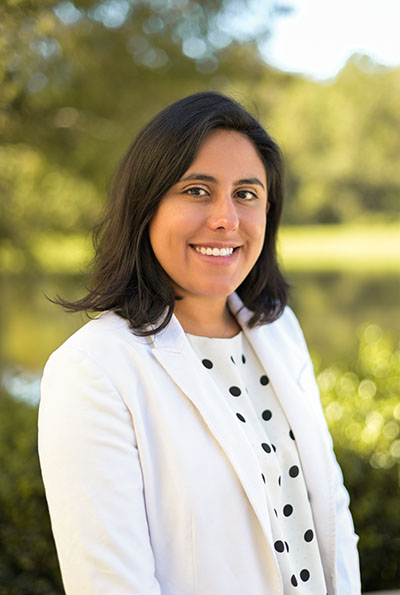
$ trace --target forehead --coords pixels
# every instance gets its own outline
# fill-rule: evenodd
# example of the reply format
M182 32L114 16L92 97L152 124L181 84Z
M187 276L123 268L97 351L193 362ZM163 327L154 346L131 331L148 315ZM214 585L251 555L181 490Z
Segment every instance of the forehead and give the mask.
M186 172L196 171L199 167L206 167L207 169L225 171L234 171L238 174L245 174L246 176L255 175L266 177L265 167L257 150L251 140L245 135L239 132L232 130L218 129L211 132L202 143L193 161Z

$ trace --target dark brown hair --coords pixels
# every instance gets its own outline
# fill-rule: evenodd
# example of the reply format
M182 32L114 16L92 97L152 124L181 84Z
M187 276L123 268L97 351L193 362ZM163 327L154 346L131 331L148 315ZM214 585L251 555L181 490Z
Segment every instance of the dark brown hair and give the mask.
M262 324L273 321L281 315L288 298L288 286L278 267L276 253L276 237L282 209L282 160L279 148L256 119L234 100L217 92L199 92L178 101L162 110L141 130L120 163L115 175L105 216L94 232L95 253L90 289L85 297L75 302L58 299L58 303L70 310L100 311L111 310L128 320L135 334L146 335L158 332L166 326L172 317L176 297L168 277L153 253L148 234L149 224L166 192L179 180L192 163L202 143L210 132L216 129L234 130L247 136L258 151L266 170L269 202L268 227L262 251L252 270L236 290L244 303L253 313L250 325Z

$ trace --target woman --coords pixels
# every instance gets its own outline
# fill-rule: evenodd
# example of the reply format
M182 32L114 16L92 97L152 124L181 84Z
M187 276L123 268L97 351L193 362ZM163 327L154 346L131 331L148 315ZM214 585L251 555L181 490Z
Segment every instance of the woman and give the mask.
M287 287L276 262L275 242L282 205L281 159L279 149L258 122L239 105L221 94L206 92L187 97L166 108L142 129L121 163L98 239L92 289L86 297L68 308L103 312L76 333L52 355L44 371L39 421L39 453L56 544L67 595L260 595L298 593L355 595L360 592L357 549L348 503L324 418L309 356L299 325L287 304Z

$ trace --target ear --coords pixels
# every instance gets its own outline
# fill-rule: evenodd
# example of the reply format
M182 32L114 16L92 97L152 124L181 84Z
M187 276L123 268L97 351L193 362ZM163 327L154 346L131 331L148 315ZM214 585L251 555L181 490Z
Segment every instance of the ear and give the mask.
M268 214L271 204L269 201L267 201L266 212Z

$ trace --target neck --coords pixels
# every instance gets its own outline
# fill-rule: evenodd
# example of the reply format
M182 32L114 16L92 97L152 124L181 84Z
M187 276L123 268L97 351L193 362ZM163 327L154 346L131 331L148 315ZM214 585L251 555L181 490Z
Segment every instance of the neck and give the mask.
M228 308L226 299L220 300L200 299L193 300L185 296L182 300L176 300L174 312L180 323L185 331L191 334L200 336L211 337L229 338L234 336L240 331L240 327Z

